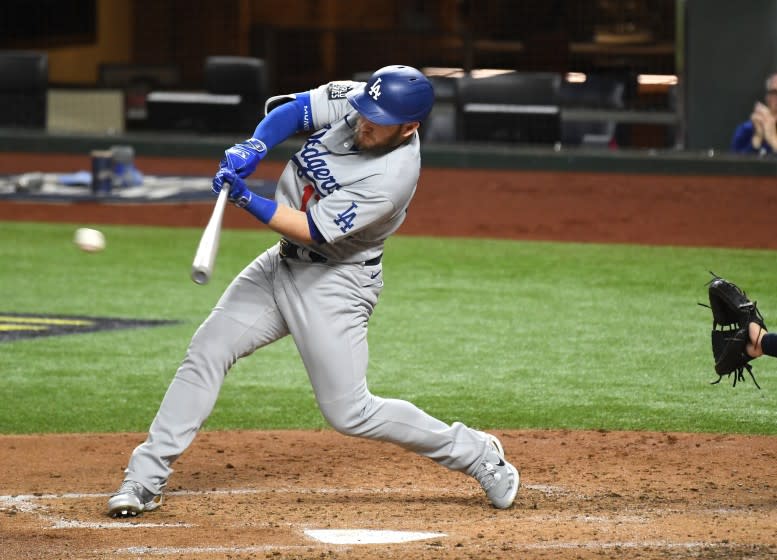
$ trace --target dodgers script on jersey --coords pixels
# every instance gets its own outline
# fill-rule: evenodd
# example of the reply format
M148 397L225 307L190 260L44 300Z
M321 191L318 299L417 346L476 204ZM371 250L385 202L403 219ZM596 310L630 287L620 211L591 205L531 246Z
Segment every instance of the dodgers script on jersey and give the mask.
M307 211L328 243L307 247L337 262L362 262L378 256L383 252L384 241L401 226L415 191L420 172L420 142L417 132L402 145L388 153L373 154L354 149L354 129L358 115L345 98L348 91L365 86L361 82L332 82L311 91L312 127L315 131L307 138L299 151L293 156L279 179L275 200L302 211Z

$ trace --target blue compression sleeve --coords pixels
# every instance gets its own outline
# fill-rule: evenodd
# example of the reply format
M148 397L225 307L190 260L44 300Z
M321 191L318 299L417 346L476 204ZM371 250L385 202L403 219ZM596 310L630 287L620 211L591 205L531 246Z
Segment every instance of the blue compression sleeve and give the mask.
M278 204L275 200L271 200L260 196L254 193L251 193L251 199L243 208L253 215L260 221L265 224L268 224L277 210Z
M269 112L259 123L253 133L253 137L262 141L266 146L268 150L287 139L298 131L309 130L312 125L310 120L311 110L311 104L309 92L295 94L296 98L277 107Z

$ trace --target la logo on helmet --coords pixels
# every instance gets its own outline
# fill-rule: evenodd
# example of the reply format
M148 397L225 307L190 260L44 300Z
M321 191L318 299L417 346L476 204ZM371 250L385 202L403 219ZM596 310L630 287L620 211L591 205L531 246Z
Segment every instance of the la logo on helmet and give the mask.
M379 77L374 83L371 87L368 92L371 97L376 101L377 101L381 94L380 85L382 78Z

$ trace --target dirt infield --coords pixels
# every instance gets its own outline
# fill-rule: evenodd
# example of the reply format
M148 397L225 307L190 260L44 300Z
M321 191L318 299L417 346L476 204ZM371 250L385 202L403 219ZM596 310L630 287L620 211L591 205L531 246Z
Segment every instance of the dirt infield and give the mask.
M400 232L407 235L428 235L592 242L777 249L777 238L774 234L774 217L777 212L777 179L770 177L679 176L546 172L429 168L423 170L418 190ZM198 203L178 205L148 203L120 205L91 203L51 204L3 202L0 206L0 220L49 221L99 224L182 225L204 227L212 210L212 203ZM0 174L20 173L25 171L70 172L90 168L88 156L0 154ZM137 166L148 175L212 175L216 164L211 160L146 158L137 158ZM245 212L232 208L225 216L224 227L257 228L257 221ZM281 164L267 160L257 170L255 178L275 181L282 170ZM742 222L747 215L747 228Z
M3 558L248 558L445 559L752 558L777 556L777 460L774 438L648 433L529 431L496 432L522 469L524 485L512 510L498 511L488 506L476 482L388 444L353 439L329 432L204 432L178 463L164 507L134 520L112 520L103 514L108 493L121 477L129 450L143 439L140 434L1 437L0 522ZM366 529L440 533L434 537L410 543L334 545L316 541L304 532L313 529Z
M243 558L436 559L767 558L777 556L777 438L702 434L547 431L497 431L511 459L521 468L524 485L511 511L493 510L474 481L388 444L348 438L332 432L203 432L177 464L163 509L132 520L112 520L105 515L105 502L120 480L131 449L144 438L143 434L0 436L0 558ZM402 233L604 242L764 248L777 249L772 232L777 203L774 178L673 177L427 169ZM130 223L203 226L212 208L210 204L154 205L44 204L1 202L0 220L52 220L74 223ZM333 544L316 540L311 531L336 529L423 532L424 539L398 544ZM71 171L88 166L87 158L46 156L43 169L40 156L0 154L0 174L28 171ZM138 166L148 174L210 174L213 161L138 158ZM244 213L233 211L226 218L225 227L257 227ZM261 178L275 179L280 166L266 161ZM751 216L749 229L742 228L741 215Z

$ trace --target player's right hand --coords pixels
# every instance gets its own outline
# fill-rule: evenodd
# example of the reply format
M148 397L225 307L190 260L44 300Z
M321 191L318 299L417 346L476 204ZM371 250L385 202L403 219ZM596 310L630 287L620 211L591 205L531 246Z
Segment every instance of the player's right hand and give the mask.
M243 179L238 176L234 170L227 168L222 168L216 174L213 180L212 187L213 192L217 194L221 192L225 184L229 185L228 200L237 206L243 208L251 201L253 192L248 188Z
M243 142L235 145L225 151L225 155L220 164L220 168L228 168L234 170L241 178L245 178L251 175L255 170L260 161L267 155L267 148L263 142L255 138L250 138Z

